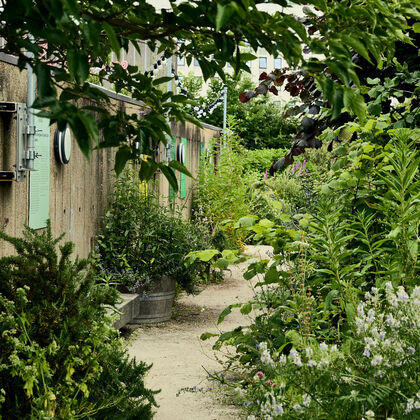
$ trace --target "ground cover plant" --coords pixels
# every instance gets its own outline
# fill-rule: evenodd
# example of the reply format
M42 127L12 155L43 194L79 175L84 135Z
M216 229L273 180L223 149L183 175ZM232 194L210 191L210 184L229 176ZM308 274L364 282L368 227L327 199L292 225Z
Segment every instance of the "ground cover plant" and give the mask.
M59 246L61 237L53 239L49 223L45 231L37 232L28 228L24 234L24 238L13 238L0 231L0 238L15 246L16 255L0 258L0 375L0 417L6 419L49 419L53 418L78 419L108 419L114 417L120 419L148 419L152 417L152 407L156 405L154 398L155 393L144 386L143 377L151 367L128 357L125 346L112 324L112 318L106 311L120 300L116 290L98 279L90 269L86 260L72 260L73 243L68 242Z

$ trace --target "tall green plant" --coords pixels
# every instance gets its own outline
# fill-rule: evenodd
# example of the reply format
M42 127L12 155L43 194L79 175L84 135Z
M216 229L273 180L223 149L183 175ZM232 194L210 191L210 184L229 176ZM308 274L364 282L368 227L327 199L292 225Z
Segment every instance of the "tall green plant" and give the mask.
M248 183L244 180L242 159L245 151L239 144L239 137L235 134L236 122L230 121L227 137L213 142L212 147L203 159L198 180L194 193L193 216L209 227L213 235L217 235L221 229L225 232L230 242L225 247L235 246L235 242L240 238L235 236L233 225L239 218L247 215L249 211L250 197L247 193Z

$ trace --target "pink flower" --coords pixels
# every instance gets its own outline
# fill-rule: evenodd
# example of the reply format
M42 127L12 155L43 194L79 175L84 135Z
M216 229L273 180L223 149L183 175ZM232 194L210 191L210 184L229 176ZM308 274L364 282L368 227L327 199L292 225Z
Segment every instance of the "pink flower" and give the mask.
M266 383L268 386L274 387L277 385L270 380L267 380Z
M261 371L258 371L258 372L254 375L259 377L262 378L266 375Z

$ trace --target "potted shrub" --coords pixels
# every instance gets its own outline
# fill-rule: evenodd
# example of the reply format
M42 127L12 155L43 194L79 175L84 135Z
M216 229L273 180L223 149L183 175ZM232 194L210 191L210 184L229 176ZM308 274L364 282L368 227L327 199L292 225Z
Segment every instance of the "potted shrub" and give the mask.
M185 267L184 262L185 256L191 251L208 247L205 233L192 223L184 220L178 215L160 204L158 198L150 187L146 192L140 188L136 173L132 170L127 170L117 179L114 192L112 193L110 207L105 216L103 229L97 240L97 262L101 269L117 283L118 289L122 292L139 293L138 306L141 315L133 321L142 322L156 322L170 319L176 283L183 290L193 293L196 283L199 263L194 267Z

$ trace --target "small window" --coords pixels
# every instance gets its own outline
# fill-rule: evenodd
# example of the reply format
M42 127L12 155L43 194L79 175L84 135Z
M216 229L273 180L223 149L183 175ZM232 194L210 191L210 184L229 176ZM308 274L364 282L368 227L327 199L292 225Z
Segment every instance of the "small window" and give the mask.
M177 64L180 66L184 66L185 64L185 58L183 57L177 57Z
M280 58L275 58L274 61L274 68L277 69L281 69L282 67L282 59Z
M195 57L193 62L194 64L194 66L199 66L199 63L197 59Z
M260 57L259 60L259 68L264 69L268 68L267 67L267 58L265 57Z

